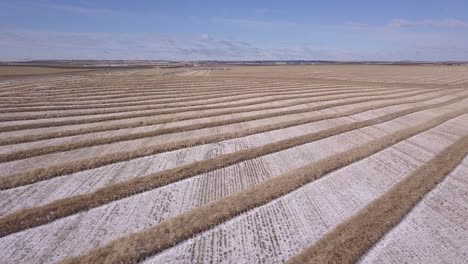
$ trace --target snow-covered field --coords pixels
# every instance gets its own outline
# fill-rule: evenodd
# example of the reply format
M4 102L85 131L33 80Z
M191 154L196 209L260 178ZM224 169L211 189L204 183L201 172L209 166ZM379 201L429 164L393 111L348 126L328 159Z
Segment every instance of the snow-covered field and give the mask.
M183 263L282 263L306 250L343 222L364 211L371 202L391 191L393 186L416 172L420 166L430 164L443 151L463 141L468 134L468 67L414 66L303 66L246 67L237 66L228 71L151 69L79 73L64 77L59 75L0 83L0 130L0 263L53 263L64 261L95 263L106 262ZM406 212L399 223L385 231L375 243L357 256L356 261L364 263L468 263L468 159L463 157L460 163ZM270 184L314 173L319 175L284 191L278 184L265 188ZM230 199L241 203L232 203L232 210L213 220L217 208ZM165 235L153 240L149 234L157 228L166 230ZM369 143L388 142L378 151L369 151ZM349 165L338 162L341 153L349 153ZM328 159L333 169L313 167ZM270 191L275 194L269 198L259 198L255 195ZM183 220L184 228L179 230L170 227ZM205 211L210 213L201 218L192 216ZM152 151L163 146L176 146L171 149ZM59 135L69 130L74 135ZM399 140L388 141L393 136ZM73 146L86 143L84 147Z

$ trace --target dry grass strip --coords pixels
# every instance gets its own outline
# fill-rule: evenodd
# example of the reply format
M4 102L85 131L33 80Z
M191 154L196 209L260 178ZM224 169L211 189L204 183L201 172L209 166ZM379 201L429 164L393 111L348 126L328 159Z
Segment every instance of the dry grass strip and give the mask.
M152 147L151 155L167 151L196 146L196 145L212 143L234 138L290 127L332 118L342 117L380 108L390 106L421 102L434 99L442 96L438 94L427 98L400 101L396 102L384 103L376 106L364 107L342 113L323 115L319 117L305 118L257 127L239 131L224 133L216 135L206 136L162 145L158 148L160 152L154 153L156 148ZM60 152L89 147L144 138L157 136L182 131L188 131L202 128L206 128L206 124L212 124L217 122L211 122L163 129L159 129L151 131L127 134L102 138L96 138L69 143L27 149L4 154L0 154L0 162L6 162ZM331 107L328 105L324 105L313 108L309 108L309 112L325 109ZM452 101L459 101L468 98L468 95L452 99ZM389 99L398 99L409 97L405 95L391 98ZM220 121L223 125L230 124L225 121ZM139 151L139 153L148 153L148 151ZM452 92L444 95L455 93ZM0 145L4 142L0 141Z
M217 87L217 84L247 83L246 81L238 80L234 82L227 82L222 79L215 80L211 77L210 81L196 80L196 83L192 82L182 81L173 78L169 78L165 80L161 79L146 78L132 79L127 77L117 76L105 79L99 79L103 76L97 76L90 80L58 80L40 81L36 80L33 82L20 84L8 87L8 90L4 88L2 92L21 93L27 94L30 92L40 93L44 95L58 95L60 96L72 94L81 94L92 93L97 90L101 93L114 92L119 92L135 90L155 90L164 92L183 91L189 86L189 88L201 86L204 89L217 89L212 87ZM43 85L50 85L44 88Z
M337 96L326 98L314 97L311 99L304 99L305 96L293 96L297 99L303 99L292 102L288 102L280 105L270 105L262 106L252 109L252 102L247 102L236 104L216 106L208 106L185 109L174 109L153 111L149 112L125 114L126 115L98 117L79 119L56 121L51 121L36 123L12 125L0 127L0 132L3 132L50 127L65 126L85 124L126 119L168 114L175 114L185 112L208 110L213 110L225 108L248 106L251 108L231 109L216 112L202 113L198 113L186 116L174 117L149 121L139 121L114 125L100 126L75 130L80 132L64 131L59 132L66 136L120 129L125 128L131 128L172 122L186 120L224 115L266 110L270 110L300 105L303 104L328 101L360 97L376 93L377 95L394 94L398 91L388 91L384 93L376 92L359 92L353 95L346 95L350 93L337 92ZM283 100L285 98L276 98L272 99L266 99L261 103L266 103Z
M168 99L194 97L200 98L201 96L228 95L244 94L258 92L276 92L287 91L291 89L297 89L297 87L307 87L311 90L328 88L327 87L345 88L348 86L339 85L335 85L315 84L317 85L305 84L296 85L290 84L286 84L279 86L279 84L270 84L272 85L258 84L250 85L246 88L243 87L248 85L246 84L240 84L230 85L226 87L221 82L215 91L204 91L196 87L192 86L184 91L170 91L162 93L159 91L151 91L129 90L125 98L128 99L128 95L133 95L133 97L137 97L139 95L158 95L157 99ZM12 107L16 108L21 107L46 106L50 106L49 101L54 103L55 106L64 104L66 105L85 104L79 101L87 101L96 104L96 102L91 102L98 100L97 104L103 104L103 102L107 101L105 96L101 95L99 97L92 99L78 98L72 102L64 102L65 99L73 100L73 97L66 97L54 99L50 99L40 94L39 94L29 93L26 98L17 98L18 102L11 104L14 95L10 96L7 105L0 105L3 107ZM114 104L125 102L127 100L112 99L108 101L118 101ZM133 99L128 102L131 102L137 101ZM26 100L34 100L33 102L29 102ZM46 102L42 102L39 100L46 100ZM58 102L54 102L56 100L61 100ZM35 96L31 98L31 94ZM97 87L94 89L101 89ZM96 93L100 91L101 90L97 90Z
M191 93L196 94L200 92L217 92L223 89L234 90L249 90L251 85L265 84L270 85L291 85L291 82L252 82L244 80L228 81L220 80L213 82L203 82L198 81L194 82L178 82L175 78L168 79L171 86L159 80L143 79L142 82L137 82L123 78L117 77L113 80L109 80L100 82L86 83L72 83L65 84L53 90L38 89L38 84L32 84L28 90L19 91L14 90L9 93L12 94L28 97L31 92L45 97L56 98L68 98L72 95L82 95L86 96L93 95L115 95L124 93L146 91L154 92L158 92L162 95L171 94L180 94ZM323 85L321 82L317 85ZM69 87L75 87L72 89Z
M396 184L384 194L373 201L350 218L342 222L306 249L297 255L291 258L287 263L355 263L364 254L388 232L403 219L416 204L429 192L447 176L463 159L468 153L468 136L464 136L453 144L445 149L425 164Z
M15 103L9 105L10 108L1 110L8 113L16 111L18 112L39 111L68 110L84 110L92 108L94 109L116 107L136 106L140 103L147 101L153 101L161 104L166 103L174 103L198 100L203 99L218 99L222 96L236 96L249 94L275 92L282 93L287 92L287 89L283 89L278 91L274 91L277 89L259 88L257 89L252 89L252 91L242 92L237 91L233 93L225 92L227 93L220 93L208 95L186 96L172 95L168 98L163 98L160 96L147 96L138 94L135 94L132 99L127 96L125 100L106 100L78 102L78 101L73 104L66 102L54 103L54 105L45 103L36 103L33 105L27 105ZM308 89L303 86L305 88L291 88L294 90L302 90L313 91L313 88ZM316 90L327 90L326 88ZM2 107L6 107L6 105L2 105ZM140 98L144 96L144 99Z
M74 196L58 200L45 205L21 210L0 218L0 237L29 228L39 226L70 215L109 203L116 200L121 199L157 188L178 181L243 161L255 158L336 135L342 133L375 124L377 120L370 120L348 125L345 125L319 132L277 142L254 148L244 150L196 162L175 168L104 187L92 193ZM258 195L276 195L280 196L293 190L322 175L355 161L359 160L398 142L439 125L455 117L468 113L468 107L442 115L420 125L402 130L379 139L373 140L364 145L330 157L264 183L239 193L240 196L234 195L234 201L230 205L235 205L236 211L232 211L229 215L232 216L238 213L265 203L275 198L257 199ZM199 216L203 215L219 217L224 215L225 211L221 210L226 199L221 199L221 208L215 207L214 211L204 211L212 205L203 207L201 215L196 214L193 219L207 219ZM193 235L184 234L188 229L182 229L182 236L174 241L167 241L170 245ZM220 223L220 219L215 221L207 220L208 225L201 229L195 228L194 230L205 230L211 226ZM252 204L246 203L246 209L241 201L250 196ZM391 115L377 121L390 120L400 115ZM284 192L279 192L283 186L288 186ZM185 220L186 213L180 217ZM188 228L193 223L188 221ZM177 228L170 232L178 232ZM264 190L257 192L257 188ZM166 237L161 242L166 241Z
M238 89L233 92L226 91L224 92L220 91L215 93L207 92L209 93L196 93L196 96L186 94L190 94L185 92L182 96L176 93L163 96L160 95L152 96L148 93L135 92L125 95L119 96L123 99L111 99L101 98L93 99L69 98L70 102L63 100L56 102L47 98L37 98L40 100L45 100L48 102L42 102L20 103L11 104L12 98L9 98L10 104L6 105L0 105L3 108L14 108L12 109L3 109L8 112L12 112L17 108L17 112L26 112L26 110L35 110L48 111L49 109L54 110L58 109L52 107L60 107L59 110L69 110L84 109L83 107L93 108L95 106L100 106L105 105L110 108L111 107L136 106L140 103L148 101L156 101L153 103L173 103L191 101L203 99L216 99L222 97L235 96L253 94L278 93L286 93L289 91L305 91L332 90L329 88L335 88L340 89L341 87L337 86L333 86L317 88L312 88L315 86L305 85L298 88L296 85L289 89L282 87L252 87L248 90L239 92ZM358 87L353 88L357 89Z
M136 263L148 257L160 252L213 227L249 210L261 206L295 190L331 172L368 157L406 139L442 124L447 121L458 116L468 113L468 108L439 116L430 121L420 125L402 130L379 139L373 140L363 145L344 152L305 166L251 187L229 196L225 197L169 219L147 229L121 238L113 241L104 246L94 249L83 255L63 261L63 263L73 264L78 263Z
M1 105L3 107L13 107L46 106L50 106L52 102L54 106L61 105L72 105L98 102L98 103L115 101L118 102L129 102L136 101L135 99L129 100L129 97L140 97L152 95L158 95L157 99L169 99L189 97L194 98L198 98L205 97L209 95L228 95L232 96L252 93L271 92L286 92L290 90L306 89L310 90L330 88L334 87L339 88L343 86L317 85L295 85L269 86L263 85L259 86L253 85L249 86L249 89L238 89L241 87L245 86L245 84L230 85L226 88L221 82L218 87L224 87L225 91L220 91L220 90L212 92L208 91L195 91L198 89L189 89L185 91L180 91L166 92L162 93L159 91L131 90L124 93L120 92L117 94L111 93L102 95L97 88L95 92L88 96L84 96L80 94L64 97L55 97L39 95L36 97L31 97L30 93L27 97L14 98L23 103L19 104ZM7 103L12 103L9 101L13 98L8 98ZM117 100L122 98L126 100ZM44 99L48 102L43 102Z
M56 118L76 116L82 116L106 114L111 114L129 112L151 110L165 109L181 107L185 108L195 106L205 106L210 109L219 108L228 108L234 106L245 106L263 103L267 102L282 101L290 99L303 98L314 96L322 96L339 94L335 91L330 94L330 89L327 89L319 91L311 91L306 89L306 90L291 91L275 93L256 93L249 95L236 96L236 98L215 96L212 98L222 98L217 100L207 101L210 97L205 97L202 101L197 101L189 99L181 99L181 101L186 103L178 103L174 105L144 100L135 103L135 106L117 107L108 107L111 109L94 109L90 106L86 112L80 111L76 111L56 112L48 113L7 116L0 117L0 122L23 120L34 120L46 118ZM362 92L368 89L356 88L351 88L349 89L339 89L342 93L347 92L351 93L356 92ZM260 97L261 99L255 101L232 103L235 102L250 99L255 99ZM190 108L186 109L180 109L178 113L191 111ZM228 103L230 104L214 106L212 104L218 104L221 103ZM276 96L280 97L269 98L265 99L265 97L271 97ZM44 109L44 111L49 111L48 109ZM373 88L371 91L375 91Z

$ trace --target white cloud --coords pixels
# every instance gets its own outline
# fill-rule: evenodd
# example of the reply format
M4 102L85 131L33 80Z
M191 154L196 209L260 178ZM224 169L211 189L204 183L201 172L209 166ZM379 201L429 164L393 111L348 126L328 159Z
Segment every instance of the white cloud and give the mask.
M87 7L74 5L57 4L53 4L46 7L50 8L71 13L72 13L84 15L106 15L115 14L118 13L114 11L109 9L104 9Z
M433 20L410 20L398 18L399 19L393 19L387 24L391 27L398 28L413 27L420 26L427 27L450 28L464 28L468 29L468 22L467 22L460 20L455 19Z
M393 19L389 22L389 26L392 27L398 28L409 27L415 24L410 21L405 19Z
M156 36L149 34L117 34L42 32L20 32L0 31L0 55L0 60L35 59L153 59L176 60L275 60L306 59L313 60L320 59L324 60L354 59L358 58L334 49L320 48L309 45L289 44L288 43L263 45L249 42L229 39L221 39L210 36L179 37L169 36Z

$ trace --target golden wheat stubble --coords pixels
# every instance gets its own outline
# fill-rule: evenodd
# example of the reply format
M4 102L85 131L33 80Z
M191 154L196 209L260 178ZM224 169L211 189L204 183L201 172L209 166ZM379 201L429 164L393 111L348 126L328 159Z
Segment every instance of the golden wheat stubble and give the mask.
M208 113L203 116L199 114L192 116L151 120L119 124L76 129L77 130L69 130L48 132L39 134L32 134L24 136L6 138L0 140L0 146L38 141L43 140L87 134L106 131L116 130L146 126L180 121L189 120L219 115L220 113ZM154 135L159 135L177 132L231 124L287 115L311 112L324 109L328 107L342 106L352 104L367 102L380 99L387 99L402 98L420 95L433 92L434 91L429 92L418 92L397 96L385 97L380 94L376 97L367 98L344 102L332 103L314 107L308 107L303 109L289 110L271 113L259 114L246 117L242 117L225 120L207 122L190 125L180 126L157 130L160 132L150 132ZM247 110L243 110L240 112L259 111L259 110L248 109ZM222 114L232 114L232 111L227 110ZM133 137L136 133L125 136L128 137ZM458 92L456 89L455 91L444 95L447 95Z
M16 213L0 218L0 236L4 236L28 228L44 224L63 217L85 210L102 205L111 201L124 198L169 184L176 181L184 179L203 173L231 165L244 160L250 159L269 154L342 133L389 120L414 112L418 109L420 110L431 107L425 106L405 110L378 118L341 126L316 133L306 135L269 144L259 147L224 155L214 158L196 162L165 171L152 174L102 188L93 193L75 196L56 201L46 205L22 210ZM467 112L468 108L464 109L440 116L415 128L406 129L401 132L404 136L414 131L423 131L444 122L448 119L461 115ZM388 136L383 138L389 140Z
M345 87L339 86L324 86L316 87L308 85L302 85L300 86L294 86L289 89L282 87L279 90L274 87L269 88L266 86L260 86L260 88L254 88L246 92L236 92L232 93L228 92L210 93L202 96L197 93L196 96L187 96L181 97L176 94L156 97L158 99L165 99L163 100L157 100L153 99L149 100L147 96L142 102L140 97L144 97L145 93L136 95L135 92L130 93L134 99L128 99L128 96L124 97L125 99L113 102L106 100L105 98L86 101L70 98L73 102L64 101L53 102L53 104L44 103L40 101L36 102L32 102L28 105L19 102L16 104L11 104L11 99L8 101L10 105L0 104L0 108L8 108L0 111L17 112L27 112L28 107L44 107L57 106L57 107L73 105L79 107L78 109L68 108L65 110L86 110L93 109L93 105L105 105L109 108L115 108L129 106L124 103L135 103L130 106L138 106L142 104L148 104L154 101L159 104L177 103L182 102L191 102L187 106L193 105L193 106L207 104L203 102L207 99L220 99L209 103L216 103L229 102L266 96L271 96L287 94L294 94L318 92L343 91L357 90L360 87L352 86ZM53 113L50 117L62 117L64 113ZM38 108L35 110L48 111L58 109L42 108ZM44 100L50 100L45 98L38 98ZM200 104L195 101L202 101ZM228 97L236 97L234 98L226 98ZM83 109L84 106L88 107ZM366 89L361 87L360 89ZM28 110L34 110L33 108Z
M463 159L468 153L468 136L464 136L453 144L442 151L429 161L405 178L396 184L384 194L374 200L364 208L348 219L338 225L302 252L290 259L287 263L354 263L377 242L385 234L401 221L405 216L419 201L448 175Z
M21 185L28 184L58 176L94 168L105 165L128 160L147 156L183 148L191 147L202 144L212 143L248 135L265 132L322 120L332 118L341 117L379 108L387 106L398 105L399 103L392 102L375 106L358 108L341 114L324 115L319 117L306 118L302 119L243 130L242 131L230 132L218 135L208 136L192 139L146 147L131 151L115 153L104 156L70 162L52 166L14 174L0 178L0 189L17 187ZM18 156L8 154L0 157L4 162L6 158L19 159L25 156L21 155L29 155L38 154L45 150L50 152L60 147L52 147L48 148L39 148L36 154L34 150L20 151ZM467 96L463 96L446 102L441 103L442 105L460 101ZM315 110L321 109L325 107L330 107L330 105L317 106ZM119 138L132 136L131 134L118 137ZM343 105L343 103L336 103L332 106ZM106 140L112 140L116 138L103 139ZM418 99L409 101L420 101Z
M106 114L131 112L136 111L154 110L181 107L201 106L215 104L240 101L248 99L268 97L272 96L291 95L315 95L319 96L323 93L327 93L331 91L351 91L366 90L366 89L355 87L356 88L329 89L331 88L317 90L304 88L299 90L293 89L289 91L279 92L264 92L240 93L234 98L228 98L232 96L224 94L209 96L205 96L197 98L176 99L171 101L157 101L145 99L146 100L136 99L131 101L131 104L119 103L111 103L97 102L95 105L91 104L83 104L76 109L70 108L58 110L67 110L66 112L56 112L41 114L16 115L14 116L0 117L0 122L24 120L34 120L46 118L56 118L78 116L84 116ZM5 113L8 112L14 113L27 112L25 108L17 108L21 106L11 106L14 108L0 110ZM58 109L44 108L38 108L34 111L55 111ZM250 102L252 104L261 103L266 101L264 98L256 101ZM236 106L244 106L249 104L240 102L236 104L230 104ZM215 99L220 98L217 100L206 102L207 99ZM282 97L277 101L289 99ZM68 110L78 110L78 112L71 112ZM187 111L180 108L179 111ZM82 110L88 110L84 113ZM68 105L66 102L62 104ZM100 109L102 108L110 108L108 109ZM34 109L31 107L30 111Z
M146 122L140 121L130 123L90 128L84 129L79 129L79 134L85 133L84 131L98 132L110 130L115 130L125 128L131 128L140 126L166 123L170 122L187 120L231 114L242 113L256 111L277 109L304 104L360 97L365 96L370 94L360 91L355 95L345 95L348 94L356 94L354 93L348 93L336 92L338 96L330 98L316 98L302 101L290 102L280 105L261 106L256 109L245 108L241 109L229 109L217 112L211 112L202 114L198 113L194 115L176 118L175 117L162 119L156 119L151 122L145 121ZM51 121L36 123L23 124L4 126L0 127L0 132L5 132L29 129L34 129L52 127L88 124L100 122L142 117L153 117L159 115L175 114L177 113L206 110L213 110L225 108L233 108L245 106L254 106L249 102L236 105L222 106L216 106L193 108L184 110L182 109L171 109L165 110L163 109L149 112L125 114L126 115L98 117L94 117L79 119L56 121ZM261 103L266 103L283 100L284 98L266 99ZM395 91L391 91L383 94L390 94L395 93ZM297 96L297 99L303 99L303 96ZM328 95L320 95L323 96L330 96ZM70 132L68 134L73 135Z
M203 128L208 125L209 126L214 124L212 122L184 126L154 130L152 131L140 132L115 136L102 138L96 138L69 143L35 148L28 149L4 154L0 154L0 162L6 162L60 152L68 151L87 147L91 147L119 142L163 135L180 131L188 131ZM207 136L197 142L211 143L232 138L229 134L239 137L242 133L227 133L217 136ZM196 140L188 140L188 142L183 142L179 144L171 144L174 145L179 145L179 147L173 146L167 146L161 149L165 151L170 151L191 146L197 145ZM346 116L344 113L343 114L323 115L320 120ZM9 139L0 142L0 146L3 143L24 143L28 142ZM285 122L275 125L265 126L271 129L278 128L285 128ZM291 123L295 124L304 124L307 119L302 119ZM430 99L411 100L410 102L431 100L432 99L437 98L437 95L429 98ZM321 110L326 105L315 108L310 108L309 111ZM401 102L388 104L386 106L408 103L409 102L402 101ZM225 120L220 122L226 125L230 121ZM444 94L444 96L458 92L459 91ZM353 111L348 112L354 114L359 112ZM264 132L268 130L263 129L258 131ZM375 109L373 108L364 108L370 110ZM404 95L403 97L408 97L408 95ZM311 120L317 121L317 118Z
M246 211L263 205L329 173L357 161L361 160L413 136L442 124L449 120L468 113L468 107L463 109L444 114L420 125L408 128L369 142L363 145L314 163L305 166L285 174L205 205L164 221L157 225L136 233L120 238L80 256L63 261L63 263L137 263L145 258L171 247L201 232L205 231Z

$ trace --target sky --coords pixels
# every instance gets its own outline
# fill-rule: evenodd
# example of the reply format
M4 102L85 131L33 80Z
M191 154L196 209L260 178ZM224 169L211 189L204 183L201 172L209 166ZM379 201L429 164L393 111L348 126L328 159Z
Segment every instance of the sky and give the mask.
M75 59L137 59L160 60L382 60L390 61L407 60L441 61L446 60L468 60L468 0L423 1L397 0L387 1L363 0L347 1L327 0L279 1L247 0L225 1L186 1L168 0L164 1L82 0L0 0L0 60Z

